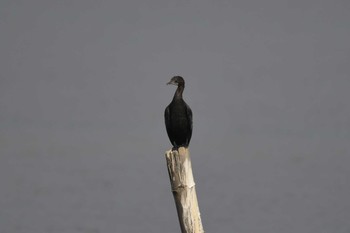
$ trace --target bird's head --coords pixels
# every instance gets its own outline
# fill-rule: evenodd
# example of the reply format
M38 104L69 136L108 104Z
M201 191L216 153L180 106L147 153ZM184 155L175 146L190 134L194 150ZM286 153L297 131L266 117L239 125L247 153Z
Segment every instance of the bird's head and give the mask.
M175 76L166 84L168 85L172 84L173 85L180 86L184 86L185 81L184 80L181 76Z

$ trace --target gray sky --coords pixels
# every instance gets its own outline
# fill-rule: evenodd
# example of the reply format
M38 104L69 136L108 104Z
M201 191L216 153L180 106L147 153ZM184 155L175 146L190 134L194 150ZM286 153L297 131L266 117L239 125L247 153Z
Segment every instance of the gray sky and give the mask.
M185 98L194 113L194 131L190 147L200 207L206 232L260 233L265 232L302 233L330 232L345 233L350 232L350 187L349 182L350 100L350 1L332 1L198 1L38 1L2 0L0 7L0 231L17 233L108 232L180 232L165 164L164 151L171 147L166 134L163 116L164 109L170 103L175 89L164 84L174 75L182 75L186 81Z

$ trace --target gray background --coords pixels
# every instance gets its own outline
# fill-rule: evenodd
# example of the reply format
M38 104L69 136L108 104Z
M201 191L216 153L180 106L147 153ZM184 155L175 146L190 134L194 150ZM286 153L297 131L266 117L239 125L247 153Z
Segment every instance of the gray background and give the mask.
M0 5L0 224L0 233L24 233L179 232L178 222L165 164L164 151L171 148L164 127L163 111L172 98L175 88L164 84L174 75L182 75L187 83L184 96L194 113L194 131L190 148L205 232L273 233L277 232L350 233L350 144L350 93L350 4L349 0L323 1L285 1L281 0L255 1L160 1L37 1L1 0Z

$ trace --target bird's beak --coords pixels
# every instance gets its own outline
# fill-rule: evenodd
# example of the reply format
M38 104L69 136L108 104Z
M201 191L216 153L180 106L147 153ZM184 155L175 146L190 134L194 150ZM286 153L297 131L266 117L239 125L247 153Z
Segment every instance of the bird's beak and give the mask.
M172 81L170 81L166 84L169 85L176 85L176 83Z

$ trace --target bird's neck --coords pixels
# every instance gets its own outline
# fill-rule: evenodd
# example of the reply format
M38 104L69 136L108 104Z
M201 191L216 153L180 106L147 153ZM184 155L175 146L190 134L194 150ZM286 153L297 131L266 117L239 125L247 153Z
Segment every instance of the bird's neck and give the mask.
M174 98L172 99L182 99L182 95L184 90L184 85L179 85L176 90L175 95L174 93Z

